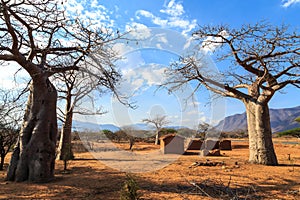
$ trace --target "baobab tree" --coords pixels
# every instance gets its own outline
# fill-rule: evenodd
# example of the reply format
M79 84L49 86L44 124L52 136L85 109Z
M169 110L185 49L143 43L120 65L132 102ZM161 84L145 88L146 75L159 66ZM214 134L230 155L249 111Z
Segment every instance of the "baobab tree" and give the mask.
M170 123L167 119L167 116L163 115L164 116L157 115L153 118L149 118L141 120L146 123L154 126L156 130L155 137L155 145L158 145L159 143L159 139L160 135L159 134L161 130L163 127L164 126Z
M200 27L198 31L194 32L193 36L199 45L198 50L189 55L183 55L178 62L173 63L167 73L169 79L165 85L168 85L170 90L175 90L180 88L189 83L195 84L197 89L203 86L207 89L217 94L227 97L231 97L242 101L246 108L249 139L249 162L267 165L278 165L277 158L273 146L268 103L269 103L274 94L289 85L300 89L300 69L299 65L300 57L300 34L286 26L274 26L265 22L261 22L253 25L244 25L238 29L234 29L224 26L208 26ZM209 72L205 58L205 54L213 52L212 57L216 62L222 76L218 76L213 72Z
M8 170L7 176L7 180L14 181L46 182L51 181L54 177L55 158L57 134L57 115L56 111L57 95L57 91L49 78L55 74L60 73L64 73L71 70L78 70L86 74L88 79L91 76L97 77L100 74L106 77L112 90L119 77L117 72L112 64L102 63L102 58L109 57L112 51L109 43L121 34L114 35L109 31L104 31L101 28L83 21L79 18L75 16L67 17L63 5L58 1L44 0L46 1L33 1L25 0L19 1L1 0L0 7L0 28L1 32L0 39L0 61L19 66L28 73L31 78L30 91L25 111L24 118L19 135L19 139L14 149Z
M74 114L87 115L101 115L105 113L101 107L97 108L94 104L93 108L86 108L81 106L83 102L82 101L88 98L91 103L93 104L95 100L96 92L99 96L107 92L111 88L108 81L105 76L100 74L96 77L92 76L88 78L83 74L79 71L73 70L68 72L55 75L54 77L54 81L57 82L56 86L59 94L58 98L64 101L64 111L58 107L58 114L59 118L62 122L62 125L59 144L57 152L57 160L68 160L72 159L73 155L71 144L72 123Z

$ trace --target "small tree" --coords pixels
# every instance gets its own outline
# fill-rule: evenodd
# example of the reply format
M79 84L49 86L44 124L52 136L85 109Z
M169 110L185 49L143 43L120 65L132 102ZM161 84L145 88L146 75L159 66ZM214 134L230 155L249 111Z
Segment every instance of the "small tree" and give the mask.
M115 133L114 133L111 131L106 129L101 131L102 133L103 134L104 134L107 139L111 140L115 140L115 135L116 137Z
M156 115L154 118L144 119L142 121L148 124L154 125L155 129L156 129L155 140L155 145L158 145L159 143L159 139L160 135L159 134L161 130L163 127L164 126L170 123L167 119L167 116L164 116Z
M203 139L204 139L210 127L211 126L207 123L205 122L200 122L198 126L197 134L196 137Z
M128 140L129 144L129 150L133 150L132 149L137 137L138 137L139 132L133 127L135 126L124 126L123 128L122 126L122 131L126 133L126 139Z
M114 88L109 86L107 78L101 75L97 78L93 76L88 78L84 77L83 73L73 70L65 73L59 74L55 76L55 81L59 83L56 86L59 93L59 99L64 100L65 102L65 107L64 112L60 107L58 112L61 117L62 125L59 144L57 152L57 159L59 160L72 159L73 157L71 139L73 115L75 114L86 115L100 115L105 114L100 109L96 109L92 111L86 108L82 108L81 105L83 99L89 97L93 104L94 103L94 99L92 95L89 94L96 90L101 93L102 93L101 87L107 87L115 92ZM119 76L116 72L115 77Z
M17 139L18 135L18 130L10 129L12 128L7 128L1 125L0 126L0 155L1 159L0 164L0 170L3 170L4 162L5 158L7 154L11 149L15 143Z

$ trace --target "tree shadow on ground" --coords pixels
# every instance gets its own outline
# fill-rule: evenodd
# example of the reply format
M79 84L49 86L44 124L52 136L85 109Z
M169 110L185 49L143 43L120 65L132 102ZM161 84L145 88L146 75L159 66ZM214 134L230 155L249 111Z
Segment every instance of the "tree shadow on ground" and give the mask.
M166 184L158 185L155 183L141 181L141 188L149 192L160 193L173 193L171 194L177 193L185 199L188 199L189 196L193 196L194 198L198 196L199 199L203 199L205 197L212 199L221 199L225 200L230 199L264 199L264 196L261 196L256 193L255 186L246 186L234 187L230 186L218 181L208 179L200 182L190 182L171 184Z
M119 199L121 189L126 179L126 173L117 171L104 166L98 167L91 167L89 163L95 161L90 159L85 160L71 161L76 163L71 163L69 173L65 173L60 169L56 169L56 176L54 182L42 184L14 183L5 183L1 180L0 198L13 199L100 199ZM288 189L300 183L285 178L280 185L275 185L270 182L264 180L258 181L254 184L244 185L238 185L233 182L221 182L220 180L206 179L201 180L201 178L196 181L190 181L183 177L180 182L176 182L170 177L169 181L163 183L159 180L151 180L142 177L142 175L136 174L134 176L140 188L141 199L149 199L147 196L155 194L176 195L183 199L188 199L192 197L195 199L202 199L206 197L212 199L264 199L275 198L274 190L291 195L295 199L300 195Z
M271 185L273 184L266 185L254 184L250 184L246 186L241 186L228 183L224 183L216 180L207 179L200 182L191 182L172 184L163 184L159 185L155 183L143 180L139 180L142 189L149 192L160 193L176 193L180 195L184 199L189 199L190 194L192 197L198 196L200 200L205 197L212 199L232 200L233 199L268 199L276 196L273 191L279 191L283 189L281 188L286 188L286 190L281 192L295 199L300 197L300 192L294 191L289 190L290 187L298 184L297 182L290 180L283 180L283 184L277 185Z

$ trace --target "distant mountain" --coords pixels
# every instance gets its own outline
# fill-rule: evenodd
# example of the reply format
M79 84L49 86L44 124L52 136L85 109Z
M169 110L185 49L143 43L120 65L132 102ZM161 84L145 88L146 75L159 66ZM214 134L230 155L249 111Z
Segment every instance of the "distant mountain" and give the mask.
M300 127L299 123L295 122L294 119L300 116L300 106L297 107L292 108L276 109L270 109L270 116L271 126L273 133L279 132L287 130L298 127ZM246 114L245 112L241 114L237 114L230 116L226 117L224 120L220 121L218 125L214 128L227 132L239 130L245 130L247 127L247 123Z
M102 130L109 130L113 132L115 132L121 130L121 128L115 125L111 124L98 124L89 122L85 122L74 120L73 123L73 131L80 131L78 132L86 131L90 131L94 132ZM133 128L136 130L143 130L147 131L154 130L156 129L152 126L145 123L138 123L128 126ZM165 128L171 128L177 130L183 128L187 128L183 126L168 126Z
M120 128L112 124L99 124L101 125L94 123L89 122L85 122L74 120L73 121L73 131L78 131L80 132L85 131L89 131L96 132L102 130L109 130L113 132L120 130Z
M135 123L137 124L133 124L129 126L132 127L137 130L145 130L148 131L156 129L150 125L149 125L145 123Z
M139 123L131 125L132 126L136 129L139 130L147 130L145 131L155 130L154 126L143 123ZM182 126L166 126L163 128L168 128L177 130L180 129L186 128L188 127Z
M189 127L183 126L166 126L165 128L173 129L177 130L182 129L186 129Z
M79 131L77 132L88 131L99 131L100 128L98 124L89 122L85 122L74 120L73 119L72 127L73 131Z
M100 130L109 130L113 132L119 131L120 129L120 128L112 124L100 124Z

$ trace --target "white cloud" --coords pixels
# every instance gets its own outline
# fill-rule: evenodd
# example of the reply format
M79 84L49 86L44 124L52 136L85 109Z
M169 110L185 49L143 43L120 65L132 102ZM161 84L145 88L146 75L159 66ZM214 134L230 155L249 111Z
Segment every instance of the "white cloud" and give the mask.
M163 49L162 45L159 43L155 45L157 46L156 47L159 49Z
M153 24L160 26L164 28L177 28L181 30L183 35L185 35L194 29L197 25L197 20L195 19L191 20L187 19L184 15L185 13L184 8L182 4L178 2L178 4L175 0L171 0L167 5L164 5L164 8L160 10L161 15L162 14L167 16L164 18L157 16L150 12L145 10L140 10L136 11L136 19L141 20L141 17L144 17L150 19Z
M168 42L167 37L166 39L166 34L156 34L155 37L157 38L157 42L161 42L165 44L169 43Z
M294 4L300 3L300 0L282 0L282 4L283 2L282 6L284 7L288 7Z
M214 37L210 36L206 38L202 43L202 48L205 53L213 52L219 47L222 45L223 39L220 37ZM229 36L228 35L226 31L224 30L219 33L219 35L225 37L225 38Z
M185 114L190 115L199 115L200 114L198 110L192 110L190 111L189 111Z
M136 13L136 15L140 15L148 18L154 18L155 17L151 12L144 10L138 10Z
M114 44L112 48L114 52L115 52L120 55L124 54L127 50L127 45L123 43L118 43Z
M176 17L182 16L184 13L185 12L183 7L182 4L178 3L175 2L175 0L171 0L168 4L169 5L165 6L165 9L161 9L160 11L161 13L165 13L171 16Z
M201 104L201 102L191 100L190 102L189 100L188 106L191 107L195 107L193 108L200 106Z
M133 80L131 84L132 84L133 88L136 88L134 89L138 88L142 87L142 86L144 83L144 79L140 78L141 79L137 79Z
M30 80L29 75L24 69L21 69L20 71L20 67L16 64L12 62L10 62L5 66L1 66L0 81L0 88L9 90L12 89L25 87L29 80Z
M144 66L132 69L124 70L122 70L123 78L123 80L121 84L119 90L123 92L121 93L126 93L127 95L132 96L137 95L146 90L150 87L159 85L160 84L164 81L164 72L165 68L163 68L157 65L153 64L145 66ZM128 92L131 94L127 94Z
M137 40L141 40L149 38L151 35L151 30L145 25L140 23L134 22L131 23L126 25L125 30L127 31L131 31L130 34L132 36Z
M203 116L199 118L199 121L203 122L207 122L207 120L208 120L206 116Z
M90 4L92 8L93 8L98 6L98 1L96 0L92 0L91 4Z
M167 68L156 67L158 66L153 65L151 66L146 68L142 68L141 72L140 72L142 76L146 81L148 86L152 86L160 84L164 81L165 77L164 78L164 73L166 69Z
M88 23L94 24L94 28L105 27L106 29L110 29L114 26L115 22L114 20L110 18L111 12L105 7L98 2L98 0L69 0L63 5L67 8L66 9L67 16L74 17L74 16L78 16L84 21ZM93 8L91 9L85 9L87 8Z

